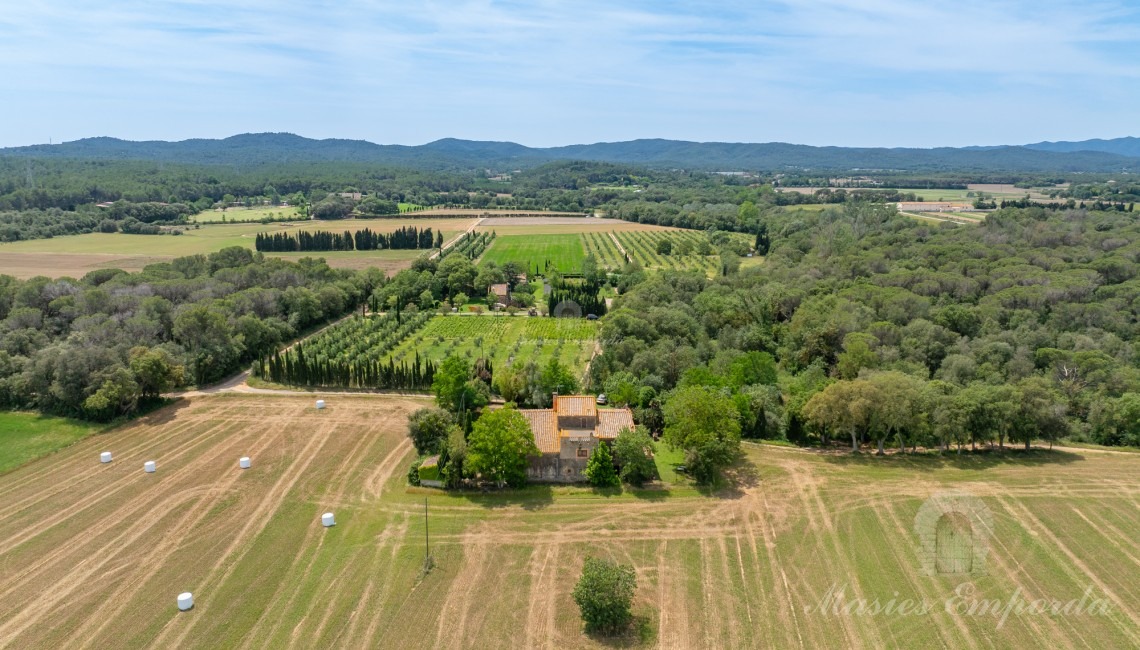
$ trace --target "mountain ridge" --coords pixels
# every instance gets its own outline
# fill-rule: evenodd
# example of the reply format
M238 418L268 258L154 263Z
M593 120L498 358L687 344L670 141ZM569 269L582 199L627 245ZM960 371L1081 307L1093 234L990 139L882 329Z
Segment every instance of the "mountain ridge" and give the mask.
M786 143L700 142L656 138L551 147L530 147L512 142L444 138L421 145L376 144L369 141L337 138L313 139L287 132L243 133L220 139L197 138L178 141L135 141L99 136L57 144L2 148L0 155L9 157L144 160L198 164L257 165L303 162L356 162L432 169L529 167L560 160L583 160L709 171L774 171L792 169L863 171L878 170L919 171L961 170L989 171L1116 172L1140 168L1140 138L1070 142L1045 142L1019 146L911 148L813 146Z

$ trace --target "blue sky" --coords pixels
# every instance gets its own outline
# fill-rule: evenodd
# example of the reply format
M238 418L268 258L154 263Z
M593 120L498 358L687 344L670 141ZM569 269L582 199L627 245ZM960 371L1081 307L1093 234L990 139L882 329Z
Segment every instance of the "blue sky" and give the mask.
M725 1L421 2L250 0L41 0L9 3L0 17L0 147L107 135L137 140L227 136L241 132L287 131L314 138L335 137L414 145L445 137L507 141L539 146L657 137L704 141L786 142L854 146L953 146L1140 135L1140 2L960 0L956 2L884 0Z

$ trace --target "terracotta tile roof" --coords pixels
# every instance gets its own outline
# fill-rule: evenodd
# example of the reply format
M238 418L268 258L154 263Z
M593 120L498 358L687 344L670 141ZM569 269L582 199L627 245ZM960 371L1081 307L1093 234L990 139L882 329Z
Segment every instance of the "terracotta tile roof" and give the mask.
M520 409L519 412L526 418L535 438L535 444L541 453L558 453L561 449L556 424L556 419L552 410L544 409Z
M596 405L596 398L588 395L584 396L579 395L577 396L559 396L555 398L554 405L554 410L558 415L565 416L586 416L591 417L595 416L597 412Z
M598 411L598 423L595 433L596 437L603 439L609 439L616 438L622 429L627 428L634 429L634 424L631 411L627 408L619 409L604 409Z

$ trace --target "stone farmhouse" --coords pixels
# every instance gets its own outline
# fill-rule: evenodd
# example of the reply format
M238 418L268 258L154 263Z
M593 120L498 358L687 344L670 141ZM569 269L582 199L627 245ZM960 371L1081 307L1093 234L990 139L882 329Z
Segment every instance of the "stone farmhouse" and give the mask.
M520 409L528 421L540 455L530 457L527 471L529 480L553 482L579 482L587 480L583 473L590 454L597 446L599 440L614 440L623 428L634 428L632 413L628 408L598 409L595 396L585 395L563 396L554 395L552 409Z

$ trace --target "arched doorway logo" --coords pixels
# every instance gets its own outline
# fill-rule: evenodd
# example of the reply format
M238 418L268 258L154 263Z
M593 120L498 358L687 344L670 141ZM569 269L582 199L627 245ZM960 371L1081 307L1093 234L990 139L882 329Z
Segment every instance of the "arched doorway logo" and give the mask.
M923 573L927 575L976 575L985 573L985 562L989 549L989 543L993 528L992 512L979 498L964 492L944 492L934 494L923 503L915 517L914 529L920 544L920 557Z

